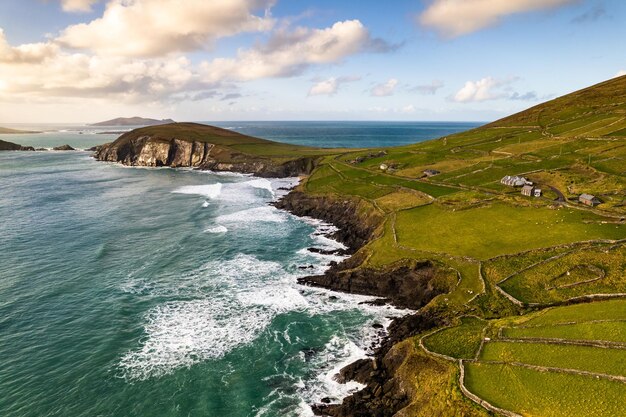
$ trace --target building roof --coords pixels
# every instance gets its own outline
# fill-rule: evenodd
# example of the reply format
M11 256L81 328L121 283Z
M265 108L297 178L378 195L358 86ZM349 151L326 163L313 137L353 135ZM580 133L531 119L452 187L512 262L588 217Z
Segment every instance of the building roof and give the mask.
M535 186L529 185L524 185L522 188L522 190L527 190L532 191L534 187Z
M588 200L592 200L596 198L595 196L588 194L584 193L579 196L579 199Z

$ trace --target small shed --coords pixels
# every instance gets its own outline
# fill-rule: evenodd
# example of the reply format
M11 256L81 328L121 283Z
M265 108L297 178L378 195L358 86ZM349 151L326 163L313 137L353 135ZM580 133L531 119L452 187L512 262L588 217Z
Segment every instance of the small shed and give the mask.
M422 172L428 177L431 177L437 175L441 173L440 171L433 169L427 169Z
M534 190L535 190L534 186L530 185L526 184L528 185L524 185L521 189L521 194L528 197L533 196Z
M601 202L598 198L594 196L589 194L584 193L580 195L578 200L579 202L588 206L594 207L600 204Z
M539 188L534 188L533 193L534 197L541 197L542 195L542 190Z
M389 166L386 164L381 164L379 168L380 168L380 170L384 171L388 170Z

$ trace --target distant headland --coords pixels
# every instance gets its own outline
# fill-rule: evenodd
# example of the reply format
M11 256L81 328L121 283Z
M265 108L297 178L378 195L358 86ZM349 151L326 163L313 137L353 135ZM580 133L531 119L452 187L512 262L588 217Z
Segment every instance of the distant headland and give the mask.
M139 117L135 117L125 118L121 117L101 122L90 124L90 126L152 126L173 123L175 122L171 119L165 119L161 120L148 118Z

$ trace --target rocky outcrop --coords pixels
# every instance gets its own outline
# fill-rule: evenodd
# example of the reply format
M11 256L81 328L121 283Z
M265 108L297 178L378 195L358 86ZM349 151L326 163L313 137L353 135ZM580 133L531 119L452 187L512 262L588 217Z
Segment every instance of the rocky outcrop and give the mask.
M17 144L5 141L0 140L0 151L35 151L34 147L28 146L24 146Z
M59 146L53 148L54 151L75 151L76 149L67 144Z
M344 417L389 417L393 416L409 404L414 388L407 385L405 381L398 375L398 370L409 355L407 351L411 347L399 342L409 337L444 324L442 320L430 313L418 312L418 313L394 320L389 330L390 336L384 342L374 358L360 360L342 369L338 378L338 382L356 381L366 385L366 387L344 399L341 404L316 404L312 406L314 414L323 416Z
M301 284L321 287L337 291L358 294L378 296L383 298L397 307L417 310L425 305L436 296L450 291L450 287L442 281L435 279L438 273L438 269L433 263L427 261L423 262L416 262L412 265L392 265L381 269L361 268L345 270L342 264L337 265L329 269L324 275L307 277L297 280Z
M352 254L368 242L382 223L383 219L382 215L373 210L362 207L365 203L361 200L356 200L344 197L316 196L299 191L293 191L275 204L277 208L286 210L298 216L312 217L333 224L339 229L332 237L349 247ZM362 212L361 216L354 215ZM351 262L355 262L354 258Z
M248 173L263 177L287 177L308 174L312 171L315 165L315 160L311 158L301 158L281 163L275 162L271 159L236 152L231 149L206 142L192 141L175 138L169 139L145 135L130 140L110 143L95 148L94 158L102 161L117 162L131 166L166 167L190 167L209 170Z

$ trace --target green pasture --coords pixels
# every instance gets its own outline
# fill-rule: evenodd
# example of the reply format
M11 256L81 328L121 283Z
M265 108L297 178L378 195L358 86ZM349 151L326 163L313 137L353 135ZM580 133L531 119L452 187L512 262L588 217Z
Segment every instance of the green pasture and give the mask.
M587 376L553 372L541 372L537 370L506 364L476 363L465 363L465 383L468 390L498 407L527 416L569 417L606 416L617 417L626 416L624 401L626 397L626 383Z
M626 376L626 349L617 349L572 345L540 343L526 343L502 341L493 341L484 344L480 357L480 361L494 361L511 363L513 362L555 368L571 369L609 375Z
M426 348L433 352L459 359L473 359L478 351L482 338L482 332L486 325L485 321L475 317L462 317L460 325L442 330L434 333L424 338L423 343Z

